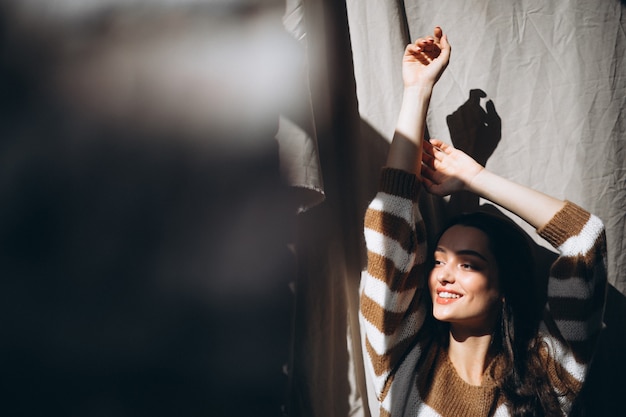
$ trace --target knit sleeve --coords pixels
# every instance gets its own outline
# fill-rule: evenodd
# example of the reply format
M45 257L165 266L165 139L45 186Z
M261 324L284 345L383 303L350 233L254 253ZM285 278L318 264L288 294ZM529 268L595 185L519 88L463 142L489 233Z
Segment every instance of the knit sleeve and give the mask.
M417 206L419 186L416 176L396 169L386 168L382 171L379 191L368 207L365 218L364 229L368 260L367 269L364 273L360 302L360 314L365 333L365 351L378 397L382 401L393 379L393 371L410 347L425 318L425 309L421 300L425 284L423 276L426 258L426 240L423 220Z
M564 340L571 349L577 362L586 365L591 358L601 329L607 282L607 252L604 225L600 219L568 201L564 208L545 226L537 232L558 250L560 255L551 266L548 284L547 317L552 332L558 332L559 339Z

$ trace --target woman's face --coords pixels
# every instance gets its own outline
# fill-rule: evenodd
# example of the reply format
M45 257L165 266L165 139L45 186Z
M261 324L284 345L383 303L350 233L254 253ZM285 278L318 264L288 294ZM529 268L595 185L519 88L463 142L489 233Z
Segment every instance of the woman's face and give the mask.
M501 297L498 284L498 270L496 261L488 246L489 241L487 235L477 228L459 225L454 225L444 232L437 245L434 255L435 264L429 278L429 288L433 303L433 314L436 319L456 325L463 325L470 329L490 331L497 317L497 312L500 307Z

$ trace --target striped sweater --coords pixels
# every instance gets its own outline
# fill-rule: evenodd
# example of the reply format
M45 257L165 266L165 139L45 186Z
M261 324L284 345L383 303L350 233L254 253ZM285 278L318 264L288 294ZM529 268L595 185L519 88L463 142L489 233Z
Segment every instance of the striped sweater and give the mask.
M426 278L426 236L424 223L417 205L419 183L414 175L386 167L382 172L379 191L367 210L365 220L365 237L368 255L368 266L363 275L360 300L360 318L365 333L364 348L368 372L379 400L381 416L508 416L509 412L498 389L498 372L501 368L497 358L488 366L480 386L469 385L458 376L445 352L422 327L428 313L424 297L429 297ZM585 378L592 351L602 326L602 317L606 284L606 252L604 227L600 219L568 201L547 225L536 232L559 251L560 255L551 267L545 318L539 333L545 344L546 370L558 393L559 382L565 379L579 391ZM570 412L574 396L561 396L560 404L564 416Z

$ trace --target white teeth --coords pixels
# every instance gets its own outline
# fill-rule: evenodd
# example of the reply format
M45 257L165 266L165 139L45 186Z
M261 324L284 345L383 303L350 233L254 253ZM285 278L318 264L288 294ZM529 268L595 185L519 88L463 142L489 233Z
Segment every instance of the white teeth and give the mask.
M460 296L461 295L448 292L441 292L437 295L441 298L460 298Z

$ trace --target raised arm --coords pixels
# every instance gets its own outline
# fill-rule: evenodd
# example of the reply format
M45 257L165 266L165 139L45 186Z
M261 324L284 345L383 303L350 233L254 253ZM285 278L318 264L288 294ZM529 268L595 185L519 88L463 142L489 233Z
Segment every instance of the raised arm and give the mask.
M403 59L404 94L396 131L389 152L387 164L381 175L378 193L368 207L364 223L364 231L368 260L367 270L363 276L360 304L361 321L365 334L364 344L368 368L379 399L387 411L393 396L391 386L400 362L408 363L407 352L424 321L426 309L422 298L427 295L425 283L426 237L423 223L417 204L420 181L421 150L427 108L434 85L447 65L450 54L450 47L441 29L436 27L432 37L422 38L406 47ZM417 360L420 352L414 351L413 361Z
M546 225L564 206L565 202L530 188L501 177L487 170L463 152L437 139L433 139L429 142L424 142L424 147L422 173L424 177L423 181L428 191L437 195L444 196L460 191L469 191L482 197L512 212L537 229Z
M435 27L433 36L418 39L415 43L407 45L403 56L402 69L404 89L402 103L393 140L388 154L387 163L388 167L400 169L414 174L420 177L422 142L424 135L426 114L434 85L448 65L451 49L446 36L440 27Z

